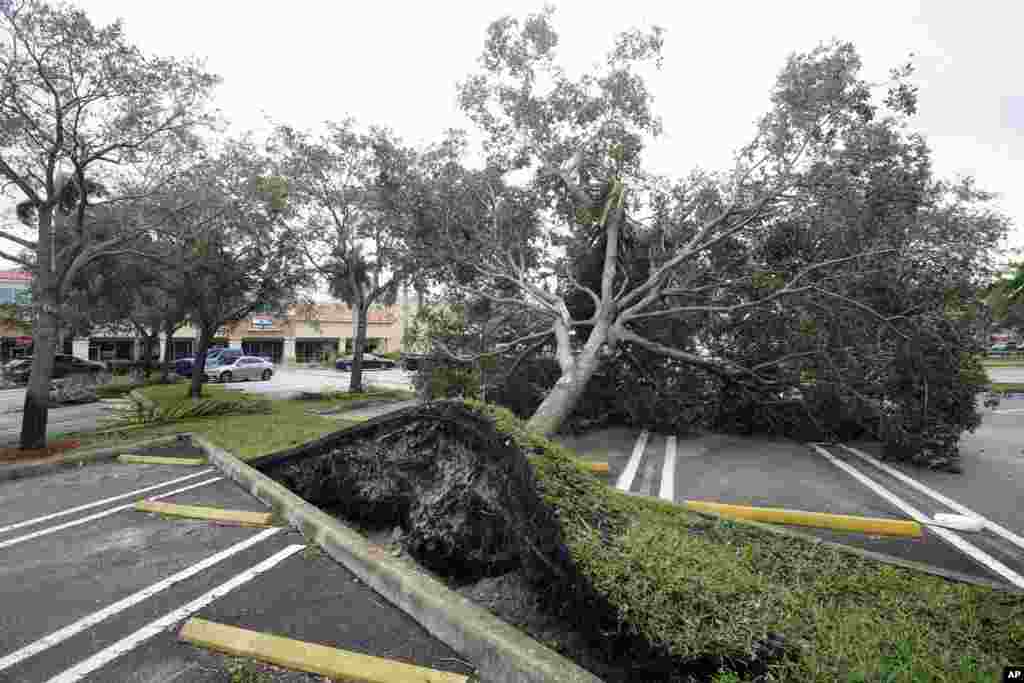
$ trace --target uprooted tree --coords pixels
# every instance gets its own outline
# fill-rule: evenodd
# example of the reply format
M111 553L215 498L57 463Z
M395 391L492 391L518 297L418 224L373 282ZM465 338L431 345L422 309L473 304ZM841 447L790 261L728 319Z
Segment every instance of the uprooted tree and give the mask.
M526 310L537 327L506 341L506 348L553 339L561 375L529 420L531 428L550 434L571 414L602 362L621 362L621 349L631 349L712 375L726 386L757 396L797 386L809 376L890 419L889 426L920 433L941 422L956 434L977 424L972 400L978 375L968 364L974 338L966 331L993 248L1007 229L1007 220L984 206L990 196L976 189L970 179L951 184L933 179L925 140L905 129L917 103L907 67L894 70L887 95L877 104L874 87L859 77L860 61L851 44L835 43L789 58L772 91L772 109L758 121L756 138L739 151L731 174L698 171L678 183L645 172L641 157L645 140L661 131L638 66L660 60L661 30L620 34L602 71L571 80L554 62L555 35L547 11L522 23L506 18L491 25L482 60L484 71L459 85L461 105L487 136L488 164L497 180L483 178L478 202L488 220L449 221L444 232L451 262L473 277L454 285L499 307ZM508 170L535 169L529 184L510 193L500 180ZM523 193L535 212L552 220L522 221ZM551 246L565 247L564 255L551 255Z
M27 255L0 251L0 255L33 271L34 353L31 377L25 399L21 437L23 449L45 446L49 391L58 334L69 288L77 272L97 258L120 255L133 250L132 242L155 226L140 223L131 207L163 180L151 173L166 150L191 145L190 133L208 121L204 103L216 79L191 61L149 57L128 42L119 23L96 27L82 10L69 6L53 6L38 0L4 3L0 57L3 84L0 90L0 172L6 188L14 188L19 196L18 213L29 234L8 230L0 231L0 239L23 249ZM103 195L102 207L93 201Z

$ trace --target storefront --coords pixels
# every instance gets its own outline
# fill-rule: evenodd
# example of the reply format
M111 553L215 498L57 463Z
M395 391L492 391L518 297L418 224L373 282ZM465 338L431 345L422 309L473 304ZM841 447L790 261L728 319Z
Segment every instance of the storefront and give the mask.
M276 365L282 363L284 342L282 338L242 338L242 349L244 354L266 358Z
M89 360L102 362L113 361L129 361L134 360L134 352L135 340L130 338L90 338L89 343Z
M0 338L0 362L5 363L15 359L27 357L31 355L32 351L32 338L28 336L16 336L14 337L4 337Z
M296 339L295 345L296 353L296 361L299 363L318 363L327 359L333 354L337 354L338 350L339 338L320 338L314 339L306 338L304 339Z
M384 353L388 351L388 339L379 337L368 337L366 341L366 346L364 351L368 353ZM349 355L353 353L353 338L346 338L344 344L344 354Z
M194 339L188 338L174 338L172 341L172 358L176 360L184 358L188 358L193 357Z

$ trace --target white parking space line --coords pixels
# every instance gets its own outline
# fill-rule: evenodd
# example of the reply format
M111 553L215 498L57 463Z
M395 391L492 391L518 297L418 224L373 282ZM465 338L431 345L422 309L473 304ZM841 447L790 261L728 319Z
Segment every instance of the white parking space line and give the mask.
M885 500L907 514L921 525L928 525L930 530L942 539L978 563L1004 578L1018 588L1024 588L1024 577L1014 571L1001 562L948 529L936 526L924 514L854 468L834 456L818 444L809 444L809 446L838 467L849 474Z
M986 528L1024 550L1024 539L1011 531L938 492L858 449L840 444L841 448L865 461L909 486L958 512L963 515L975 518L984 522Z
M272 528L259 533L150 586L137 592L39 639L0 659L0 672L48 649L174 585L186 580L199 573L281 531L281 528Z
M629 491L638 471L646 446L649 436L649 432L646 429L639 434L630 459L626 467L620 475L616 484L616 488L625 491Z
M188 475L149 486L126 493L96 501L58 512L0 527L0 534L19 528L39 523L78 512L157 489L199 477L213 472L214 468L207 468L197 473Z
M674 488L675 472L677 452L677 437L673 435L667 437L665 455L659 494L660 499L670 501L674 501Z
M124 505L117 506L101 512L58 525L0 542L0 550L25 541L51 534L64 529L76 526L117 513L124 510L134 508L135 502ZM224 478L219 476L214 478L151 497L150 500L156 500L174 495L222 480Z
M289 546L267 559L181 607L151 622L144 627L50 679L47 683L73 683L80 680L153 637L168 629L233 590L272 568L295 553L305 548L305 544L295 544Z

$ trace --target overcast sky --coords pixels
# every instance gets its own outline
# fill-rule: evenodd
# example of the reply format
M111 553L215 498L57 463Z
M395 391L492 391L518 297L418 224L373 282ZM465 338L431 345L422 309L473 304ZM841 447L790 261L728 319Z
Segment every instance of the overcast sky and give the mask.
M972 2L893 0L841 3L799 0L691 3L638 0L601 9L601 3L576 0L555 3L560 61L574 74L600 60L617 31L656 24L666 28L663 69L649 78L657 110L665 123L665 136L646 152L653 169L680 177L694 167L727 169L733 151L752 137L754 119L768 108L768 93L789 52L809 50L833 37L854 42L862 57L867 78L879 81L913 52L921 98L914 125L927 136L939 175L972 174L983 188L1002 194L1000 205L1017 223L1010 245L1024 247L1024 84L1021 79L1020 28L1024 23L1024 3L1017 0L976 0ZM362 122L388 125L410 144L435 141L445 127L472 127L457 109L455 83L476 70L488 23L506 13L521 18L540 9L542 2L330 2L315 0L229 2L214 0L159 3L131 0L77 0L97 23L123 18L129 38L147 52L206 58L208 69L224 78L216 103L240 129L261 129L266 115L305 128L350 114Z

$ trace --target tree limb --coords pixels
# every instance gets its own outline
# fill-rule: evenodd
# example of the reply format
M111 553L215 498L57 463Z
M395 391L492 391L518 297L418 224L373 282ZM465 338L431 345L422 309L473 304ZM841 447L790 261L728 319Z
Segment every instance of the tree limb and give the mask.
M660 355L683 361L689 364L704 368L721 376L735 381L741 378L749 378L759 385L766 386L774 386L780 383L762 377L752 370L734 363L709 359L647 339L625 328L619 328L616 332L619 340L631 342Z
M6 259L13 262L17 263L30 269L34 269L34 264L31 263L19 257L17 257L3 251L0 251L0 258Z
M5 239L15 243L25 248L33 251L37 249L38 243L18 237L6 231L0 230L0 239Z

